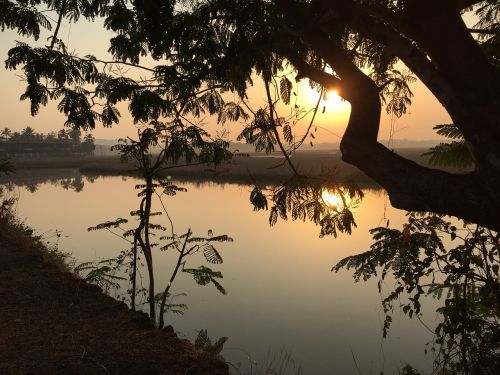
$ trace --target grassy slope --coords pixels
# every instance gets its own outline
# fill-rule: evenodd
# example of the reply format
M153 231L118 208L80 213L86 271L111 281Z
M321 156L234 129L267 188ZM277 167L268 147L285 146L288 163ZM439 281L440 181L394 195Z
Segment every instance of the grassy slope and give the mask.
M30 229L4 218L0 222L0 263L2 267L0 274L0 374L215 374L228 374L227 364L218 359L212 359L195 350L192 344L177 337L172 329L161 331L155 329L154 324L145 314L130 311L125 304L103 294L99 288L86 283L69 272L63 256L45 247L39 238L33 236Z

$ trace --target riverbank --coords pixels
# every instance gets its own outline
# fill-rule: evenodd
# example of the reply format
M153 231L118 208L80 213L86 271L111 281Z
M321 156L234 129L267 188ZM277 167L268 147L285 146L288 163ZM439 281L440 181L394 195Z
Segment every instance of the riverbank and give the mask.
M222 164L216 168L208 165L195 165L166 169L164 173L178 180L194 180L248 184L272 184L281 183L291 177L291 171L280 153L270 155L260 154L236 155L231 162ZM37 169L74 168L87 175L122 175L131 174L134 168L132 163L122 163L118 156L97 156L80 158L74 157L60 158L52 157L17 159L12 160L17 171ZM333 174L338 181L354 181L360 184L374 184L371 179L355 167L342 161L340 153L336 151L310 151L308 152L296 152L292 159L299 172L306 176L315 177L327 174ZM427 159L419 156L427 150L418 148L397 150L401 155L423 165L427 164Z
M210 358L195 349L189 341L179 339L171 328L161 331L155 329L154 324L144 313L130 311L125 304L103 294L100 289L81 280L49 260L46 253L41 252L28 237L14 232L0 223L0 260L2 267L0 274L0 374L203 374L228 374L228 367L222 360Z

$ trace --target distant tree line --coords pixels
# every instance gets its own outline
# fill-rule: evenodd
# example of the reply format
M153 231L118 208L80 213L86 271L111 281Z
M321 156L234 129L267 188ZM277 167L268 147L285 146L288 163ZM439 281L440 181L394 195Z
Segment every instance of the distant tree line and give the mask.
M48 134L38 133L32 128L28 126L19 132L14 132L8 127L3 128L0 132L0 154L8 155L27 154L48 154L53 155L82 154L91 154L95 149L94 138L90 133L82 137L82 132L78 129L62 129L57 132L49 132Z

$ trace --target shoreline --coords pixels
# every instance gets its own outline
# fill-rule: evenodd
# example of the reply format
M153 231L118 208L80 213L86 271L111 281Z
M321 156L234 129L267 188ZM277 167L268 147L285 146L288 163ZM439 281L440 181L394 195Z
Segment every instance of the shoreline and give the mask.
M173 181L198 183L233 184L249 186L256 185L262 187L270 187L282 184L291 178L292 173L276 152L270 155L254 154L247 156L235 156L231 162L223 164L214 169L211 165L197 165L178 167L174 166L164 171L165 176L170 176ZM81 158L76 157L58 158L53 157L12 159L16 171L9 176L0 176L0 184L8 182L16 182L25 185L35 185L45 182L55 182L59 179L76 178L79 174L88 179L111 176L139 177L132 164L123 164L118 156L93 156ZM293 162L304 177L330 179L340 183L354 184L361 188L378 190L383 188L355 167L342 161L340 153L329 151L302 151L294 154ZM428 163L426 158L420 156L426 150L422 148L412 148L397 150L399 154L424 166L431 167ZM453 173L464 173L469 171L451 168L445 168L441 170Z
M5 269L0 275L0 294L2 298L2 308L0 314L0 373L73 374L173 374L225 375L230 373L227 364L220 358L209 357L187 340L179 339L170 325L162 330L156 329L155 324L145 313L130 310L126 304L104 294L100 288L76 277L59 261L54 261L46 249L41 248L36 238L6 224L4 220L0 220L0 258Z
M255 184L260 185L274 185L282 183L291 177L291 172L283 160L276 155L263 155L257 154L248 156L236 156L228 163L221 164L215 168L210 165L196 165L179 167L171 166L165 170L165 175L170 176L175 180L200 181L210 181L216 183L233 183L249 185ZM41 172L47 170L75 169L84 175L110 176L115 175L126 175L131 176L135 175L133 163L123 164L118 156L97 156L81 158L74 157L62 158L51 157L12 159L16 171L20 172L28 170L32 171L36 170ZM300 173L308 177L318 177L332 174L340 182L355 182L366 185L377 186L371 179L354 167L342 161L339 154L328 152L302 152L295 154L293 160ZM9 178L2 177L0 181L8 180ZM14 173L9 179L15 179Z

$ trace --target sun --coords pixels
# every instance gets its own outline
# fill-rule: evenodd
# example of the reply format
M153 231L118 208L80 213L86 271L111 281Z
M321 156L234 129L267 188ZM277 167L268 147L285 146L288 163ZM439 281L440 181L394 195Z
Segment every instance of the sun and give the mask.
M314 88L307 87L308 95L307 94L308 99L307 102L311 105L315 106L319 99L319 104L318 109L320 114L326 116L343 117L347 116L350 111L351 107L349 102L345 100L338 94L337 90L331 90L319 92Z
M349 103L339 96L337 91L335 90L330 90L326 92L322 101L323 105L325 106L326 110L339 111L345 110L350 108L350 107Z

